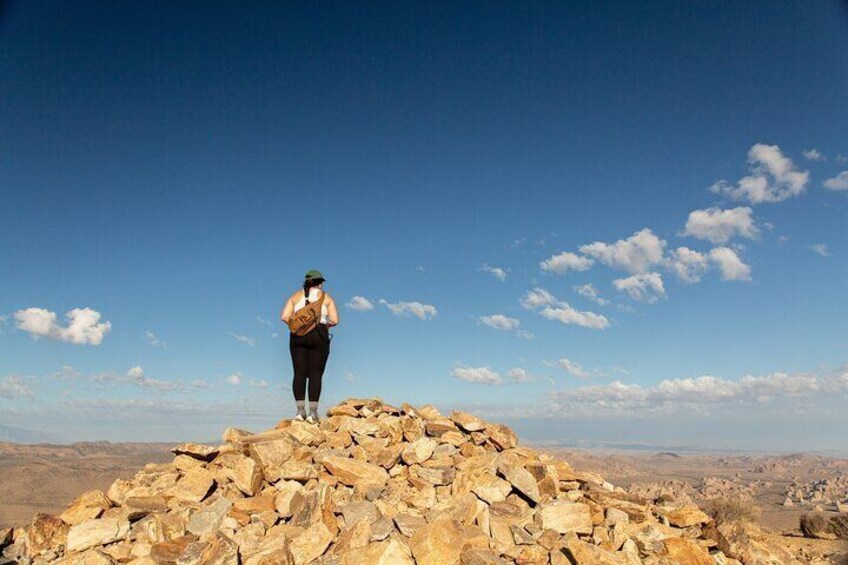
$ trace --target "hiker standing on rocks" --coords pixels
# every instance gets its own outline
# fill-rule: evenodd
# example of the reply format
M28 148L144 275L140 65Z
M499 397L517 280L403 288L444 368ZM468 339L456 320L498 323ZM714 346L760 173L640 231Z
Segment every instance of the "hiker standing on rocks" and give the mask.
M294 372L292 388L297 408L295 420L315 423L319 422L318 407L322 384L322 378L330 351L330 340L329 327L339 324L339 317L335 301L323 289L324 277L320 271L311 270L306 273L303 289L296 292L288 299L281 313L281 320L288 325L291 333L289 345ZM305 412L307 385L309 400L309 414Z

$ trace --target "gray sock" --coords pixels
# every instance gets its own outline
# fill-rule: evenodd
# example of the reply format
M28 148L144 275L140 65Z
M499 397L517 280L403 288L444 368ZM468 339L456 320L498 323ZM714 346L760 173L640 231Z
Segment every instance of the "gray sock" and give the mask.
M317 401L310 401L309 404L310 409L310 413L318 415L318 408L319 402Z
M301 400L296 400L297 413L301 414L305 414L305 401Z

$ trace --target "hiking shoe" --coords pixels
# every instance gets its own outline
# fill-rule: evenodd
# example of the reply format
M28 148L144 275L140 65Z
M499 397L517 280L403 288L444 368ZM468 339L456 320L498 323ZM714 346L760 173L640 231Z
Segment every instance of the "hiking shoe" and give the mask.
M303 412L298 412L294 418L292 419L295 421L305 421L306 419Z
M314 413L310 413L306 418L306 422L310 423L311 424L317 424L321 421L318 415Z

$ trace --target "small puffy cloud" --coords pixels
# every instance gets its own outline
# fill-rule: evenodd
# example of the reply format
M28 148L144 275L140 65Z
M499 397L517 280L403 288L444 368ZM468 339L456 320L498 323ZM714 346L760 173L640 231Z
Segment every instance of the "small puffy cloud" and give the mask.
M127 376L134 379L140 378L143 376L144 372L143 368L139 366L135 366L127 371Z
M697 210L690 212L683 234L718 244L726 243L736 236L754 239L758 236L758 230L752 218L752 209L748 207L739 207L731 209L723 209L716 207Z
M619 240L611 244L600 242L596 242L579 247L580 252L591 257L612 268L626 271L632 274L636 274L648 272L655 266L662 262L666 242L658 237L648 228L644 228L626 239Z
M541 288L535 288L524 295L521 300L521 304L528 310L535 310L541 316L547 319L558 321L565 324L576 325L592 329L606 329L609 325L609 321L605 316L587 311L578 311L565 302L559 300L546 290Z
M226 377L226 381L228 384L236 386L242 384L243 376L241 372L236 372L231 374Z
M370 311L374 309L374 303L362 296L354 296L346 305L346 307L352 310L357 311Z
M828 179L824 181L823 186L827 189L833 191L844 191L848 190L848 171L843 171L836 176L832 178Z
M151 346L160 348L164 348L167 346L166 342L162 341L159 337L150 330L146 330L145 335L147 339Z
M237 341L245 344L251 347L256 347L256 340L249 336L242 334L238 334L233 332L229 332L229 335L233 337Z
M34 394L24 378L17 375L10 375L0 379L0 398L12 399L19 398L33 398Z
M485 264L479 269L492 275L496 278L501 281L505 281L507 277L507 273L504 269L499 267L494 267Z
M437 316L438 312L437 308L433 305L423 304L419 302L403 302L391 303L383 299L378 302L390 310L390 312L397 316L414 316L423 320L429 320Z
M708 257L701 253L690 249L686 247L679 247L671 252L667 258L665 264L666 268L677 276L682 281L686 283L698 283L708 267Z
M98 382L126 382L127 380L131 383L143 388L147 388L160 391L183 391L183 385L178 382L149 378L144 375L144 369L139 366L134 366L127 371L126 378L106 374L95 377Z
M257 380L252 380L248 383L250 387L264 389L268 388L269 384L266 380L262 379L262 380L255 381Z
M815 253L823 257L828 257L831 255L827 248L825 244L820 243L814 244L809 246L809 249Z
M479 318L479 322L494 329L502 331L511 331L517 329L521 322L515 318L511 318L501 314L495 314L488 316L483 316Z
M494 385L499 384L503 381L499 374L487 367L455 367L451 375L458 379L464 380L476 384Z
M355 376L351 371L345 370L342 375L344 380L350 382L357 380Z
M543 271L552 272L558 274L563 274L570 270L581 272L590 269L594 263L593 259L575 254L570 252L563 252L540 262L540 267Z
M779 146L759 143L752 146L748 153L748 161L750 174L742 178L734 186L724 180L717 182L710 187L711 192L726 195L734 200L747 201L753 204L781 202L789 198L798 196L805 191L809 178L809 171L799 171L791 160L782 153Z
M532 377L525 369L516 367L511 369L507 373L507 377L514 382L519 383L523 383L532 380Z
M814 148L812 149L805 150L801 153L805 159L809 161L816 161L818 162L826 160L826 157L820 152Z
M582 379L588 378L589 375L583 368L580 364L570 360L566 358L562 358L557 361L557 365L561 368L567 373L575 377Z
M516 336L521 339L530 340L534 339L535 335L531 332L527 330L521 329L520 329L516 332Z
M601 306L605 306L609 304L609 300L602 298L599 292L591 283L586 283L588 284L574 286L573 289L580 295Z
M101 315L98 311L88 308L79 308L69 311L66 316L68 322L66 326L59 325L56 313L40 308L28 308L14 313L18 329L28 333L34 338L47 338L76 344L89 345L100 345L111 329L111 323L107 321L100 323Z
M726 281L751 281L751 267L743 262L735 250L727 247L719 247L712 249L709 253L709 260L718 267L721 273L721 278Z
M653 272L649 273L633 275L627 278L617 279L613 281L613 285L617 290L625 292L634 300L651 304L656 302L659 298L665 296L665 291L662 276L658 273Z

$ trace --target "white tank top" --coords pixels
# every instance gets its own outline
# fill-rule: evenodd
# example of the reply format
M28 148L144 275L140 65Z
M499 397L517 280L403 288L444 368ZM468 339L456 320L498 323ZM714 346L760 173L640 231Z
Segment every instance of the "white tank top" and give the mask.
M323 291L315 287L312 287L309 292L309 302L311 303L317 301L320 297ZM325 300L321 307L321 315L320 324L327 324L328 309L326 299ZM294 308L295 312L303 308L306 304L305 297L303 297L295 303Z

